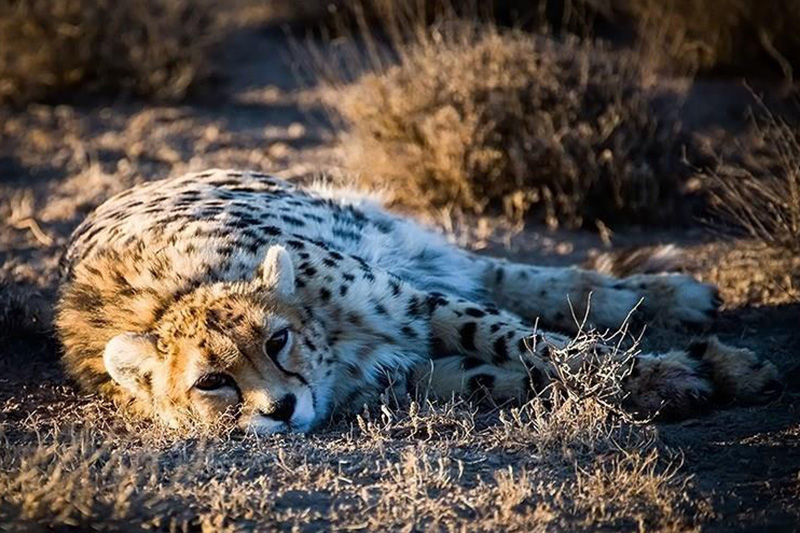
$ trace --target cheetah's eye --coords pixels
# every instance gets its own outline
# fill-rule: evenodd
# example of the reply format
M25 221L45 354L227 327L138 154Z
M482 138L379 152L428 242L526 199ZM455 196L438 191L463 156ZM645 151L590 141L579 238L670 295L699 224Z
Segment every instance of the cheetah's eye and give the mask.
M264 344L264 350L267 355L274 360L276 359L288 342L289 336L289 328L284 328L273 334Z
M233 380L228 375L220 373L210 373L212 374L207 374L201 377L195 382L194 387L202 391L214 391L226 387L232 386Z

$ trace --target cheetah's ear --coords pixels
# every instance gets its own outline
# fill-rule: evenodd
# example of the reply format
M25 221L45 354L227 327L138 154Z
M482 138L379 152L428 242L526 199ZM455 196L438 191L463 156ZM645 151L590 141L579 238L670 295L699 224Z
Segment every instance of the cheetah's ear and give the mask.
M290 296L294 294L295 290L295 282L294 267L290 255L283 246L275 245L270 247L260 268L259 274L261 282L268 290L276 292L283 296Z
M115 382L134 395L148 397L151 393L151 382L152 372L157 361L157 354L154 341L151 335L130 333L123 333L112 338L106 345L103 357L106 370Z

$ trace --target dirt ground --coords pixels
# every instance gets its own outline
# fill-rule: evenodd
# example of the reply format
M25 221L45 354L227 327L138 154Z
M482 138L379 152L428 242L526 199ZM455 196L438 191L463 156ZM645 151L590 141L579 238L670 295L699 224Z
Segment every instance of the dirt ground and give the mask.
M11 302L0 337L0 431L2 463L9 470L0 499L0 528L37 530L51 523L68 528L126 529L140 516L139 527L162 529L272 528L290 529L492 529L699 528L711 531L797 531L800 523L800 258L780 256L750 243L720 241L702 230L619 231L612 236L612 248L674 242L686 251L688 271L720 284L726 305L714 332L726 341L749 347L775 362L788 385L780 398L767 406L719 410L697 419L636 429L658 440L657 448L677 457L689 500L676 503L658 519L658 504L644 512L623 509L620 520L603 518L606 510L578 511L561 501L547 473L567 471L566 484L580 484L584 474L538 454L536 443L513 445L501 438L508 425L497 421L497 413L477 414L461 403L416 415L400 409L364 422L343 421L313 437L287 436L253 441L236 437L214 445L193 438L148 449L133 422L114 422L113 409L96 399L80 397L58 367L58 348L45 328L56 292L58 256L71 230L103 199L137 182L209 167L239 167L275 172L290 179L338 169L334 137L313 104L313 91L297 87L285 36L278 30L259 30L240 35L226 49L224 80L209 95L180 106L155 106L140 102L84 101L68 106L33 106L24 112L0 111L0 260L1 298ZM533 226L507 240L489 233L475 248L521 261L557 264L580 263L608 249L598 236L585 233L547 232ZM730 120L730 109L721 109L722 118L711 113L719 85L695 89L687 108L702 110L704 121ZM63 466L100 460L105 467L91 472L94 489L80 483L85 471ZM645 346L687 342L688 337L661 339L655 331ZM48 492L48 480L62 479L63 501ZM30 502L11 496L11 490L30 490ZM125 464L115 464L110 450L120 450ZM123 466L134 478L113 477ZM428 427L424 432L416 426L417 415ZM534 489L515 493L526 482ZM105 451L92 459L92 448Z

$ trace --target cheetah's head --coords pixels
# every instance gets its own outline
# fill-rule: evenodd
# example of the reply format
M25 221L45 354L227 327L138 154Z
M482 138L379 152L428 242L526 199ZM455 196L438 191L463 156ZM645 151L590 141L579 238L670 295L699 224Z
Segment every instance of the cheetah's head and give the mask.
M229 418L235 419L240 428L263 434L289 430L306 432L327 415L331 387L326 366L330 364L331 354L319 323L296 304L294 271L290 256L282 247L272 246L253 280L249 282L221 282L203 286L182 297L167 310L152 331L145 333L123 333L108 341L103 356L106 369L115 382L170 425L179 426L192 419L215 425Z

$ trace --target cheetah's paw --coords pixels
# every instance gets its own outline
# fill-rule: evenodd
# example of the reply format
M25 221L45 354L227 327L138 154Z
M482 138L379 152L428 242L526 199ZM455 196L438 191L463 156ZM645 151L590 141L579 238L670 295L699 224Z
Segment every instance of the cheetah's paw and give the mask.
M631 372L623 381L623 388L626 394L622 405L641 416L649 417L657 415L663 419L679 419L695 416L707 410L714 393L713 383L703 364L686 356L684 352L675 351L659 355L644 355L637 357Z
M706 330L716 318L722 302L717 288L713 285L700 282L690 276L682 274L636 275L625 280L626 284L639 290L644 299L643 308L648 320L661 327Z

